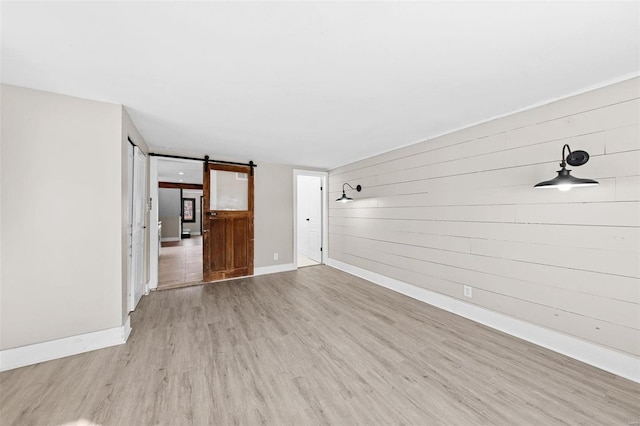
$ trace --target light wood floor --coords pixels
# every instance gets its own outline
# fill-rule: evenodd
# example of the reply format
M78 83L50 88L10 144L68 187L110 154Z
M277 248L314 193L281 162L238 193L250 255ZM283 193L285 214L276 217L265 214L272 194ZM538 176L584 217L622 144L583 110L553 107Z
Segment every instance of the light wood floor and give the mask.
M183 239L177 242L163 242L160 247L158 267L158 288L163 289L183 286L185 283L200 283L203 279L202 248L202 236L192 236L191 238Z
M0 425L58 424L83 419L105 425L312 424L521 425L581 424L600 425L629 425L640 420L640 385L429 306L328 267L321 266L283 273L151 293L143 298L132 318L133 331L128 344L0 373Z

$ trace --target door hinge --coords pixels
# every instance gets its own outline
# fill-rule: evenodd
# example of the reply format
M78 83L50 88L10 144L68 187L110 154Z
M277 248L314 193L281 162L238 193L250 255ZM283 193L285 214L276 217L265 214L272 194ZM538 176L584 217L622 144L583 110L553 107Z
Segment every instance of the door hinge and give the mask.
M323 189L322 185L320 188L321 192Z
M324 251L323 250L322 246L320 249L320 252Z

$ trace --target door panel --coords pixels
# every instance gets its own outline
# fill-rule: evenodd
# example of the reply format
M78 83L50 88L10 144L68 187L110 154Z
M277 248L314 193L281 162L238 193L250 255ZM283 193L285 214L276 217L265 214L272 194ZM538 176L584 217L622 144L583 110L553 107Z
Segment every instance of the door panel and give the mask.
M133 169L132 224L132 257L131 261L132 265L132 291L131 310L134 310L144 292L144 250L146 201L146 157L138 147L134 147Z
M128 311L133 311L133 289L134 285L133 262L133 232L134 228L133 224L134 186L134 178L133 174L134 166L134 149L133 145L129 145L128 150L128 162L127 166L128 188L128 209L127 260L127 268L128 292L127 297Z
M226 248L227 234L227 220L222 218L212 218L210 221L210 229L209 234L211 238L208 246L210 253L210 271L216 273L223 273L227 268L227 254L226 249L220 250L219 247ZM215 248L212 251L211 248Z
M204 170L203 200L205 213L203 219L203 269L205 282L253 274L253 222L254 218L253 205L253 178L249 167L211 164Z
M308 235L308 257L313 260L320 263L322 261L321 250L322 243L321 238L322 193L321 189L321 183L322 181L320 177L314 177L312 182L308 199L308 216L309 220Z
M249 237L249 223L248 218L238 218L233 220L233 252L234 256L233 261L233 269L248 268L249 260L248 246L247 242Z
M297 176L297 212L298 216L297 221L298 226L297 233L297 249L299 253L319 263L322 261L321 250L322 242L321 238L322 232L321 226L322 208L322 178L315 176Z
M309 197L309 182L306 176L297 176L297 222L298 226L297 239L297 251L307 257L309 257L309 235L308 231L309 225L308 199Z

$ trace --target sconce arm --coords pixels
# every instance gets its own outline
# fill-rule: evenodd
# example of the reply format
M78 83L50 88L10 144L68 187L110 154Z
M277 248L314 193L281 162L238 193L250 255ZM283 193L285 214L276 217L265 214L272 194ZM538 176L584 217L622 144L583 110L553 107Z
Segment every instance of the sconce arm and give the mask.
M562 168L566 167L566 163L565 158L566 160L567 156L565 153L565 149L569 151L568 155L571 155L571 150L568 144L564 144L562 151L562 159L560 165Z
M357 185L355 188L349 184L345 182L343 185L343 194L345 191L345 186L349 186L351 188L349 189L356 190L358 192L360 192L362 188L361 185Z

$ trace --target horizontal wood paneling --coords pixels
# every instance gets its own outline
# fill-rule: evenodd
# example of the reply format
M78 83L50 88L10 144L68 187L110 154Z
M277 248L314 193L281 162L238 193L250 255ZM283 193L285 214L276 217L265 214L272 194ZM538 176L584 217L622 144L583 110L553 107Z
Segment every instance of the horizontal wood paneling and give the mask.
M638 123L640 101L636 98L631 100L601 107L568 116L560 117L554 120L522 127L507 133L507 147L515 147L528 145L601 131L613 129L630 124Z
M640 273L635 264L638 253L634 251L623 251L605 250L597 248L568 247L559 245L517 242L504 240L474 239L417 233L397 232L391 232L381 229L368 232L355 232L349 229L341 229L336 237L353 237L366 240L372 243L383 242L415 247L416 249L425 248L513 260L576 269L583 269L592 271L631 277L638 277ZM331 233L335 232L333 227Z
M640 156L638 150L611 153L606 155L595 153L588 145L596 146L596 144L584 144L577 145L568 139L553 143L553 150L546 146L542 156L534 153L542 147L525 147L526 152L519 153L516 149L484 156L447 161L412 167L406 165L396 164L402 169L382 172L383 168L367 171L360 170L355 174L346 174L342 179L347 182L356 181L363 186L363 196L380 195L375 192L379 187L391 185L411 183L416 184L417 192L433 191L438 189L447 190L458 190L469 188L501 187L528 184L533 179L547 180L555 176L555 170L559 169L559 158L563 144L568 142L589 152L591 157L598 160L587 164L573 171L576 176L586 175L597 176L601 179L637 175ZM340 196L342 184L340 178L331 178L330 182L332 195ZM597 145L602 152L605 148L603 138ZM509 156L516 155L516 159L509 161ZM365 176L366 173L378 173L373 176Z
M594 248L605 250L637 252L640 242L640 228L618 227L566 226L551 226L539 224L472 222L426 221L389 221L382 219L366 219L339 217L335 217L331 224L330 228L333 233L383 239L376 237L383 233L425 234L425 238L431 238L435 236L449 236L473 239L493 239L499 241L513 241L546 244L571 248L577 247Z
M381 207L375 208L363 208L335 209L332 214L336 217L378 218L400 220L437 220L481 222L508 222L554 224L605 226L619 226L638 227L640 223L640 203L636 201L624 201L626 202L596 203L530 204L525 206L513 204L493 205L445 206L410 206L394 208ZM552 191L545 189L537 191Z
M640 356L640 198L639 79L637 78L509 116L331 170L329 178L330 197L339 198L343 182L363 185L362 193L348 193L356 200L350 204L331 203L329 214L329 257L353 265L624 352ZM564 192L532 189L535 183L554 177L564 143L590 153L591 161L582 167L572 167L574 176L598 179L601 185ZM464 284L474 287L472 299L463 296Z
M534 263L525 262L508 259L483 256L472 257L466 256L452 256L448 258L449 265L492 274L499 276L510 277L520 279L534 283L541 281L546 285L588 293L610 298L629 301L640 299L640 289L636 278L610 274L604 275L581 269L574 269ZM606 286L601 283L606 279ZM349 234L345 231L343 235Z
M632 125L609 130L605 134L605 152L608 154L618 152L630 151L637 149L640 138L639 126Z

